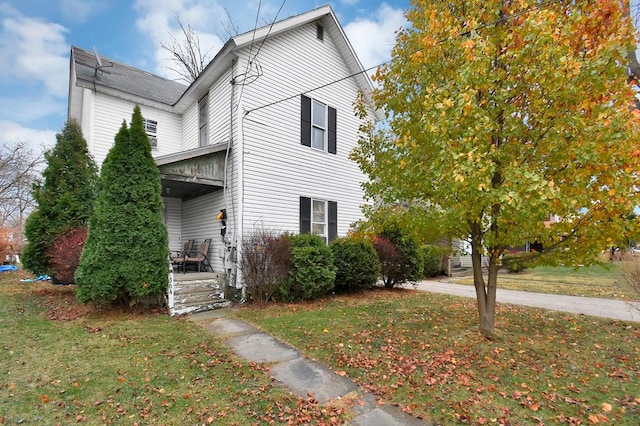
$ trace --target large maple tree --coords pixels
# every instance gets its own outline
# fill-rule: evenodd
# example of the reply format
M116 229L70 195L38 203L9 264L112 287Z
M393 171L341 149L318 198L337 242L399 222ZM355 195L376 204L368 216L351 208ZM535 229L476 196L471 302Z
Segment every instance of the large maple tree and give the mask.
M535 259L567 264L590 263L632 224L624 218L637 205L639 141L639 121L631 109L634 95L628 82L627 53L635 41L627 7L616 0L587 1L479 0L425 1L413 0L406 15L411 25L399 31L391 60L373 76L379 84L373 98L386 113L389 126L378 130L363 125L361 142L351 155L370 178L365 187L367 194L384 206L399 202L417 207L410 219L417 225L427 223L417 210L436 220L449 236L470 241L481 333L494 334L497 278L500 259L506 248L536 241L544 247ZM543 221L556 214L561 220L548 226Z

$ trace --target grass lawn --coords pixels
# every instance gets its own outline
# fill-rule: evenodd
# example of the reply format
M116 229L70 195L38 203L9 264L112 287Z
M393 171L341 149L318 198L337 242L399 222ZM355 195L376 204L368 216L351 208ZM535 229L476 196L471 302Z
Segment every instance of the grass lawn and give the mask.
M536 424L587 424L608 422L619 425L637 425L640 415L640 324L616 321L516 306L499 306L497 318L498 337L490 342L477 333L477 315L474 300L407 290L388 291L380 289L356 296L337 296L313 303L270 306L264 309L250 307L237 310L237 315L298 348L311 358L323 362L340 374L350 377L383 401L398 405L411 414L445 425L458 423L527 425Z
M76 423L98 425L115 423L132 425L155 424L189 425L193 424L244 425L294 422L306 418L310 424L331 424L331 419L338 421L345 418L351 411L343 407L321 407L311 398L299 399L272 380L267 366L242 361L198 325L168 316L165 311L142 314L90 309L76 303L72 287L63 287L42 283L19 283L19 273L1 273L0 278L0 424L32 424L47 425Z
M582 267L577 269L569 267L558 267L540 266L525 270L519 273L511 273L501 270L498 279L498 288L545 293L604 298L623 300L638 300L638 294L624 284L621 279L619 270L621 263L617 262L611 265ZM460 284L473 285L473 278L460 278L452 281Z

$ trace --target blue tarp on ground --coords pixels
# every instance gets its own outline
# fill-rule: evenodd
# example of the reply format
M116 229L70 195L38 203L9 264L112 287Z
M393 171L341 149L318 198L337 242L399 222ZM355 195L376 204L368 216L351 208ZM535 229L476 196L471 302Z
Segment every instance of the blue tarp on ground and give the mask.
M19 281L22 282L31 282L44 281L48 281L52 279L47 275L41 275L34 279L23 279Z
M14 265L0 265L0 272L7 272L12 271L16 271L19 269Z

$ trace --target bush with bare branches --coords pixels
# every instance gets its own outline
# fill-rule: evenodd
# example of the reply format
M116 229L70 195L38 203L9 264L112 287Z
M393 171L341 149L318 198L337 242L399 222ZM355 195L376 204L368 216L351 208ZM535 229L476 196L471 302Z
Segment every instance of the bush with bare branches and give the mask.
M289 238L286 234L282 234L265 228L261 226L256 228L243 239L243 250L239 265L249 298L261 304L268 302L277 290L282 282L287 279L291 264L291 252Z

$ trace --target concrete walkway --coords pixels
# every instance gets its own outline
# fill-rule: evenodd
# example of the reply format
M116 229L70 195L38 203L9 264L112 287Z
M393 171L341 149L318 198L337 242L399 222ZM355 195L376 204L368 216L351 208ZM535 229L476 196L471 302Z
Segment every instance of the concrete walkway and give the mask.
M640 322L640 302L629 302L606 299L537 293L521 291L508 290L497 288L497 303L505 303L535 307L580 314L626 321ZM417 283L417 290L442 293L476 299L475 288L470 285L462 285L439 281L422 281Z
M239 356L249 361L260 363L270 363L273 378L292 391L295 395L306 398L311 393L320 404L345 397L353 398L357 401L354 405L355 418L350 424L356 426L376 426L427 425L428 423L415 418L403 412L397 407L387 405L379 406L374 395L359 389L358 385L347 377L340 376L320 363L305 358L300 352L243 321L227 318L228 309L220 309L189 315L189 320L200 324L213 335L219 338Z

